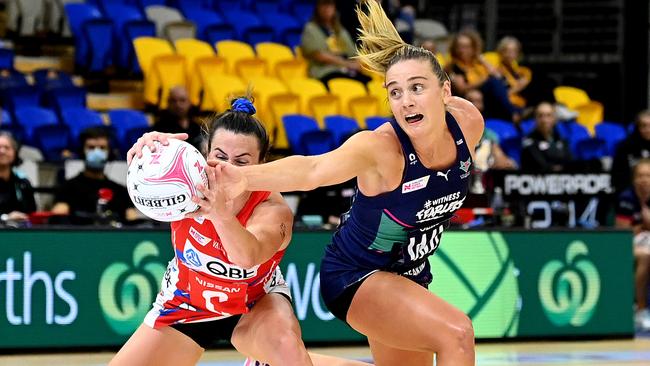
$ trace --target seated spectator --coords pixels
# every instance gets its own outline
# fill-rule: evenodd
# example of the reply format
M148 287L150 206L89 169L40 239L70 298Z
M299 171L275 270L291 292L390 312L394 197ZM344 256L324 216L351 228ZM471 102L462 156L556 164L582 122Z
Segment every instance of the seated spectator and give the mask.
M71 224L87 225L104 221L123 223L136 219L137 213L133 207L126 188L119 184L108 179L104 173L104 169L109 156L110 147L108 131L100 127L93 127L82 132L80 136L80 143L83 149L81 154L85 161L85 168L80 174L64 183L56 193L54 206L51 212L57 215L67 215ZM98 212L98 202L100 197L107 201L105 212Z
M528 172L543 173L560 172L564 170L568 167L575 167L572 163L573 158L570 152L568 142L562 139L555 128L557 121L555 107L546 101L538 105L535 111L535 120L536 124L535 129L528 137L523 140L523 148L521 156L521 169Z
M200 151L203 151L202 147L203 140L201 123L197 120L198 118L193 111L187 89L183 86L176 86L170 90L168 98L168 105L167 109L160 112L154 125L153 130L168 133L187 133L189 137L186 141L190 143Z
M301 49L309 64L309 76L321 80L326 86L329 79L341 77L355 79L365 83L369 81L370 77L361 73L361 64L350 57L357 55L355 45L350 35L340 23L336 9L335 0L317 0L313 17L304 27L301 40Z
M648 287L648 282L650 274L650 170L650 159L645 158L638 161L633 170L632 186L622 192L617 203L616 218L616 228L631 228L634 234L633 249L636 264L635 275L635 298L636 302L635 325L637 329L650 332L650 310L647 305Z
M636 126L633 133L619 145L615 152L612 167L612 171L617 173L612 175L612 181L618 193L628 186L631 178L631 173L632 167L636 165L640 159L646 158L650 158L650 110L643 110L637 116L635 122Z
M497 46L497 51L499 55L499 64L497 68L498 72L505 77L508 84L508 93L510 102L514 105L521 108L526 107L526 100L521 94L528 86L532 79L532 73L529 68L519 65L521 54L521 43L515 37L507 36L500 40Z
M36 210L36 206L34 198L34 191L29 181L20 173L13 169L21 163L18 155L19 147L17 142L9 132L4 131L0 131L0 224L6 224L27 222L29 218L28 215Z
M482 48L482 41L478 33L466 29L457 34L452 38L449 51L452 60L445 66L452 82L452 88L455 95L464 96L471 89L478 89L483 93L485 100L485 118L496 118L518 122L520 118L519 111L516 107L512 105L508 97L508 88L507 84L498 70L481 58Z

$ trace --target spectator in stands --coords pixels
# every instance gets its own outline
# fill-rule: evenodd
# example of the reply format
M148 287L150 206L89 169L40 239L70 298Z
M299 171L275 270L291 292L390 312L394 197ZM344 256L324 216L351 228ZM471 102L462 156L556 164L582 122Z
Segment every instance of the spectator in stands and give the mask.
M365 83L369 81L370 77L361 73L361 67L359 61L350 58L356 55L355 45L349 33L342 26L338 18L335 0L317 0L313 17L304 27L300 46L304 55L309 62L309 75L314 78L319 79L326 85L330 79L339 77L355 79Z
M57 215L67 215L70 223L84 225L91 224L101 221L110 221L123 223L136 219L137 213L133 207L125 187L108 179L104 173L104 169L109 157L110 148L108 131L100 127L93 127L83 131L80 136L80 143L83 149L81 154L85 161L85 168L80 174L64 183L56 193L55 202L52 212ZM100 197L107 201L104 212L99 212L98 202Z
M4 223L16 223L25 222L29 219L28 215L36 210L33 189L30 182L20 173L13 169L21 163L18 157L19 145L10 132L0 131L0 220Z
M535 119L536 125L535 129L528 137L523 140L523 149L521 157L521 164L522 170L530 172L543 173L559 172L569 167L575 166L572 162L573 158L570 152L568 142L562 139L555 128L557 121L555 107L546 101L538 105L535 111Z
M627 187L631 178L631 168L636 165L639 160L643 158L650 158L650 109L641 111L638 115L635 122L636 126L633 133L625 140L621 142L616 151L613 160L612 171L617 173L612 175L612 179L614 186L619 193Z
M493 131L486 127L484 130L483 135L478 145L475 150L475 164L476 168L484 172L490 169L505 170L512 170L518 168L518 164L501 149L498 135ZM470 89L465 95L465 99L469 100L482 114L484 107L483 95L478 89Z
M508 97L508 89L507 84L497 69L484 60L481 55L483 44L480 36L476 31L464 30L453 36L450 46L451 61L444 67L452 80L452 93L463 97L471 89L478 89L483 93L485 100L485 110L484 114L486 118L497 118L517 122L521 119L519 109L512 105Z
M189 137L185 140L201 151L203 147L202 128L197 116L192 107L187 89L183 86L176 86L171 89L168 98L168 105L167 109L160 112L154 125L154 130L169 133L187 133Z
M631 228L634 234L633 249L636 264L635 275L635 293L636 305L635 324L638 330L650 331L650 311L647 306L648 282L650 275L650 178L650 159L644 158L637 162L633 169L632 186L622 192L617 202L616 219L616 228Z
M497 67L498 72L505 77L508 85L508 93L510 102L514 105L521 108L526 107L526 100L521 94L528 86L532 79L532 73L529 68L519 65L521 54L521 43L515 37L507 36L500 40L497 46L497 50L499 57L499 63Z

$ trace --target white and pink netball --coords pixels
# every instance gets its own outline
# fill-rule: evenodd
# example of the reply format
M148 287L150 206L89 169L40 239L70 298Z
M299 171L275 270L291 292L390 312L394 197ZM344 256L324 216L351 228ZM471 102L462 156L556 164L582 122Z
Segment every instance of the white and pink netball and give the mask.
M135 157L127 170L127 187L130 198L137 209L148 217L158 221L169 222L181 220L186 214L197 210L198 206L191 200L192 196L202 196L196 187L200 182L207 186L207 176L205 172L206 161L200 152L194 147L188 143L177 139L169 139L169 145L163 145L156 140L156 150L152 153L146 145L142 150L142 158Z

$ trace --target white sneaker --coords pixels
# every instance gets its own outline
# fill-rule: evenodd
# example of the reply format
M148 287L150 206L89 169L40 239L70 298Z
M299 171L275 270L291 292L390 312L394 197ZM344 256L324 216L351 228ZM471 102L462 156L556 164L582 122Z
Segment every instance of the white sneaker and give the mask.
M635 315L635 327L637 330L646 331L650 331L650 310L647 308L641 310L637 310L637 311Z
M249 358L247 358L243 366L270 366L269 364L265 363Z

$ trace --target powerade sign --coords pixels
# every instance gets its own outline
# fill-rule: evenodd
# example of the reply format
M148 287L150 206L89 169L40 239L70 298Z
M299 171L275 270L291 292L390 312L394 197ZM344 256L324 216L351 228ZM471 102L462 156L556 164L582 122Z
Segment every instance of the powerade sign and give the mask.
M464 311L472 318L477 338L602 335L632 335L632 271L631 234L626 232L584 232L566 233L538 232L446 232L436 253L430 260L434 277L431 290ZM0 348L26 348L96 346L120 346L141 323L165 278L165 268L172 255L168 231L0 231L0 295ZM308 341L332 342L358 340L364 338L328 312L320 296L319 262L331 234L326 232L297 232L281 266L286 280L291 287L296 316L300 320L304 339Z

